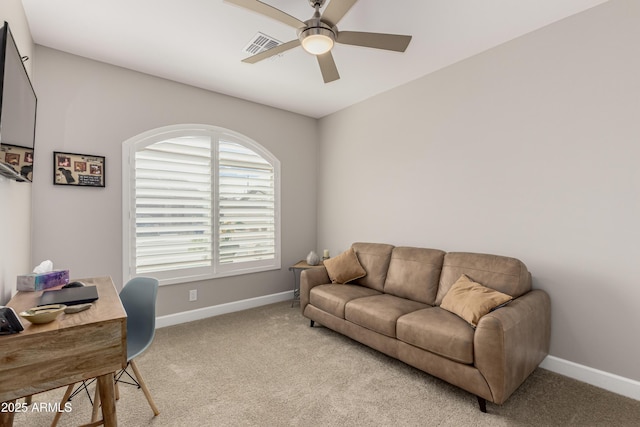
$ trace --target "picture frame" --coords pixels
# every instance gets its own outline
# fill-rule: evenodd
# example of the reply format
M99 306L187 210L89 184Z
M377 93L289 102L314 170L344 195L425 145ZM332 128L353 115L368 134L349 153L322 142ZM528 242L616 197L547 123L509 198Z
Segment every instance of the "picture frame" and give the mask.
M88 187L105 187L106 183L105 178L105 156L61 152L53 151L53 185L66 185Z

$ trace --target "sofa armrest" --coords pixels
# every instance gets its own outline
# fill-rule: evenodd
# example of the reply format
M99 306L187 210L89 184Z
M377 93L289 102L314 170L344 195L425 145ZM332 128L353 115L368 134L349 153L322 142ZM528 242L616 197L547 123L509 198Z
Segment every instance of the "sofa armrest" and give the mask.
M300 278L300 302L301 312L304 314L305 307L309 304L310 292L312 288L318 285L331 283L328 273L325 267L318 267L301 271Z
M493 396L492 402L499 404L503 403L535 369L548 354L550 339L550 299L547 293L541 290L532 290L499 309L481 318L475 331L474 342L475 365L485 378Z

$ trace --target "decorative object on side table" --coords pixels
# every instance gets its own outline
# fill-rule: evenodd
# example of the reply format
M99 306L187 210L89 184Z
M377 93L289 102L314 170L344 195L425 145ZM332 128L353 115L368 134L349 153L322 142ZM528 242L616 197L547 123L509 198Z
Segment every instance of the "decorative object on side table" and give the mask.
M312 251L307 255L306 260L308 265L309 264L311 266L315 266L319 264L320 262L320 258L317 254L316 252Z

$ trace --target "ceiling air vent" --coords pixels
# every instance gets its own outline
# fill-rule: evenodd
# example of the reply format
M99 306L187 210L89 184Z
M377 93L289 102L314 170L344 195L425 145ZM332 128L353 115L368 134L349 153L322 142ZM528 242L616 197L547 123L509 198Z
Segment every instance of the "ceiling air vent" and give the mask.
M282 42L260 32L258 32L246 46L243 50L243 52L253 55L260 53L282 44Z

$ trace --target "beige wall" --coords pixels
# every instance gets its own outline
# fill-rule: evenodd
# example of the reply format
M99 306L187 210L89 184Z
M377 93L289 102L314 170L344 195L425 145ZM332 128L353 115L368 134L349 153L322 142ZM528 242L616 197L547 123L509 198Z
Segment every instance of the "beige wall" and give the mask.
M36 88L39 98L38 132L39 137L33 183L34 235L33 259L37 262L50 258L58 268L69 268L72 277L78 278L99 275L110 275L120 287L122 283L122 250L121 153L123 141L148 130L173 124L198 123L224 127L245 135L266 147L282 162L282 270L194 283L161 287L158 298L158 316L292 290L293 278L287 267L301 259L315 246L317 120L124 69L43 47L36 46ZM52 185L52 154L53 150L106 156L106 188L83 188ZM189 289L198 289L198 302L188 302Z
M449 251L471 251L503 254L521 258L533 272L534 286L550 292L553 307L551 355L634 380L640 380L638 335L640 290L640 175L638 164L640 157L640 3L635 0L613 0L320 120L318 244L336 254L355 241L372 241L439 248Z
M17 275L32 271L30 255L31 251L31 183L19 183L0 176L0 224L2 228L0 232L0 305L7 303L15 289ZM21 55L33 57L33 43L22 5L21 0L1 0L0 5L0 22L8 22ZM31 73L33 58L24 64L30 74Z

